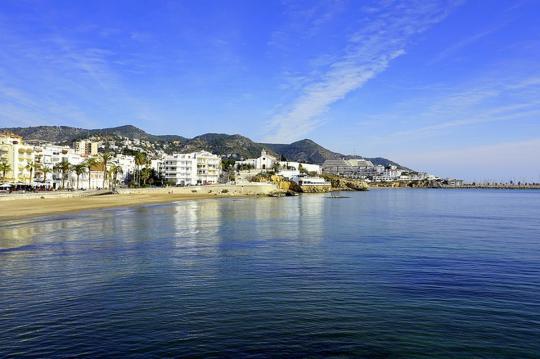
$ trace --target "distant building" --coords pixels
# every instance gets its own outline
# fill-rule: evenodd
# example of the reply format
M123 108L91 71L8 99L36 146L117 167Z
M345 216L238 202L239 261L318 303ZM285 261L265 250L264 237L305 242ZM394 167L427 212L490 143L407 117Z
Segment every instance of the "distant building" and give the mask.
M453 187L459 187L463 186L464 181L460 179L448 179L445 181L448 186Z
M300 175L299 175L292 178L292 181L296 182L298 185L303 186L331 186L330 182L328 182L323 178L314 176Z
M378 182L386 182L404 180L411 180L410 175L405 175L402 179L402 171L398 167L394 165L389 165L391 166L386 166L382 172L380 172L380 167L377 173L377 174L371 177L373 181Z
M221 158L218 156L206 151L201 151L184 154L174 154L165 157L161 166L163 174L168 182L181 186L188 185L213 184L217 184L221 173Z
M316 164L301 163L297 162L287 161L279 161L280 169L280 174L282 170L283 171L289 171L294 170L300 172L301 168L304 172L311 173L321 174L322 172L321 166Z
M0 134L0 161L5 162L9 167L9 171L6 171L5 178L0 178L2 180L6 182L23 183L29 183L33 180L34 174L34 153L33 146L24 143L22 137L9 133ZM4 176L1 172L0 176Z
M322 171L326 173L352 178L364 178L368 176L372 176L376 170L372 162L364 159L339 159L335 160L326 160L323 164Z
M94 156L98 154L98 150L99 144L100 143L88 140L82 140L74 143L75 152L82 156Z
M269 154L263 149L259 158L249 159L242 161L237 161L235 164L236 167L239 168L243 165L249 166L256 170L266 171L272 169L275 163L278 161L277 158Z

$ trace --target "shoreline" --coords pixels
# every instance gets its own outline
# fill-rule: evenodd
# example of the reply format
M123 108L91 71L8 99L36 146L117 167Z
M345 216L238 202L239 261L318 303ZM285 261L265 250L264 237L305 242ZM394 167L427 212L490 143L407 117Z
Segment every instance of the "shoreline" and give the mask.
M418 189L422 190L423 189L452 190L540 190L540 186L494 186L493 187L487 186L459 186L453 187L449 186L441 187L424 187L394 186L370 186L369 188L370 190L385 189Z
M60 194L42 195L34 196L30 198L6 198L0 201L0 223L13 220L69 213L74 213L91 210L120 207L135 207L140 205L166 203L178 201L220 198L233 198L266 196L276 189L273 185L264 185L262 186L210 186L206 187L143 189L129 189L123 190L118 194L112 194L88 196L82 196L77 193L71 196Z

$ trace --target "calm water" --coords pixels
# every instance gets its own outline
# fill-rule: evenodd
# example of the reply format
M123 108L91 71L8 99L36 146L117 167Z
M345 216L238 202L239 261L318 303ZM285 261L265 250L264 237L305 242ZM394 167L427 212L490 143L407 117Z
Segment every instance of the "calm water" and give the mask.
M21 356L49 357L77 355L91 357L116 356L161 357L165 356L226 357L324 357L329 356L383 358L439 357L480 358L540 358L540 191L438 190L373 190L366 193L352 193L348 199L328 199L323 195L306 195L294 198L233 199L190 201L140 207L86 212L79 214L0 223L0 357Z

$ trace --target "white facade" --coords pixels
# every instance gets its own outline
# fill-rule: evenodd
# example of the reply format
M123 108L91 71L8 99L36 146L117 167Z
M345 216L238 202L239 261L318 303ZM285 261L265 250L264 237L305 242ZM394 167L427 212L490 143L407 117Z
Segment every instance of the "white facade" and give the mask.
M292 180L301 186L305 185L314 186L327 186L331 185L329 181L328 183L324 178L312 176L300 175L292 178Z
M274 165L277 161L277 158L271 155L267 154L267 152L263 149L261 153L260 157L253 159L249 159L242 161L236 161L235 166L239 167L242 165L251 165L254 169L263 171L272 169Z
M402 172L401 170L397 168L397 166L392 165L390 166L385 167L383 172L377 175L373 176L373 181L380 182L393 181L400 180L401 174L402 176Z
M280 168L284 170L293 170L300 171L300 167L301 168L309 173L313 172L317 174L321 174L322 173L321 166L316 164L301 163L297 162L285 161L279 161Z
M206 151L183 154L177 154L166 156L161 167L164 175L167 181L179 186L205 184L214 184L218 182L221 171L221 158Z
M291 180L295 177L299 176L300 174L300 172L298 170L294 169L283 169L279 171L279 175L280 175L290 180Z
M150 168L151 168L157 173L162 174L163 172L164 158L162 159L154 159L150 161Z
M118 175L118 176L117 180L121 181L125 180L127 176L131 173L135 173L134 172L136 168L135 159L133 156L119 154L114 157L111 161L111 163L115 164L121 167L122 171Z
M36 161L42 168L47 168L51 171L44 175L42 171L36 170L36 180L48 186L58 188L61 184L61 174L54 170L55 166L63 161L67 161L71 165L76 165L82 163L85 159L71 148L66 146L50 145L46 145L42 146L36 146L34 149ZM76 176L74 173L70 173L64 182L66 188L76 188Z

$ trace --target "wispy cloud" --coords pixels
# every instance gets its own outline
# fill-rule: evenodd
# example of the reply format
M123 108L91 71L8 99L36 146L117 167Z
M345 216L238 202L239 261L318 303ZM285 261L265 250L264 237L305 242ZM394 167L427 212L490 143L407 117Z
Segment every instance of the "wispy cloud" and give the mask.
M540 77L528 77L524 79L488 79L479 83L466 84L464 88L458 89L444 89L443 94L437 95L430 93L427 98L416 99L408 98L406 105L411 108L402 108L377 115L372 120L378 117L383 122L400 122L406 125L407 129L381 134L375 141L379 143L394 141L399 138L408 140L424 138L444 133L454 128L497 122L509 122L540 117L540 101L538 95L540 91Z
M0 56L0 73L2 77L0 84L0 109L5 125L20 126L43 124L67 124L86 127L95 127L102 120L114 123L118 121L129 121L136 118L143 119L147 110L144 102L133 96L123 82L120 73L117 69L116 54L105 47L92 46L81 40L75 40L53 31L41 34L32 39L12 31L4 17L0 23L0 31L3 35L2 40L3 52ZM115 114L121 105L123 112L131 115L127 118L117 118Z
M305 83L296 99L286 105L270 119L267 141L286 142L298 139L320 125L321 121L320 115L327 111L331 105L347 96L351 92L361 87L368 81L376 76L387 68L392 60L404 54L408 43L414 35L422 32L444 19L456 3L448 5L439 1L419 1L398 4L386 2L376 6L363 9L363 16L356 32L350 35L346 47L339 58L328 65L325 71L320 74L316 73L307 79L303 79Z
M494 33L502 28L504 24L496 26L472 35L461 40L452 45L447 47L443 50L437 55L432 58L427 64L432 65L441 61L445 59L463 49L473 44Z

